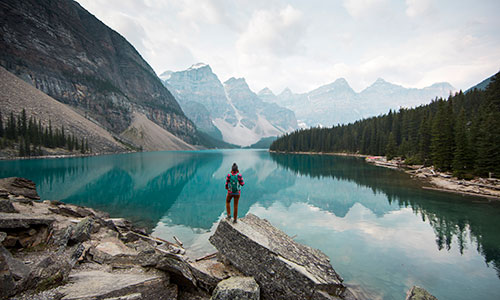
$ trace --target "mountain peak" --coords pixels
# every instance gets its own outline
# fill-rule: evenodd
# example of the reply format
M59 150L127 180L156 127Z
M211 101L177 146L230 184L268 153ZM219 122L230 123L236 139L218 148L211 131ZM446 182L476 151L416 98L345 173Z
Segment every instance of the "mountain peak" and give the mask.
M226 85L231 85L242 84L246 84L246 82L244 78L238 78L232 77L230 78L226 81L223 83Z
M388 82L383 79L379 77L380 78L376 78L378 79L373 83L376 84L384 84Z
M334 83L339 84L344 84L348 85L348 83L346 79L342 77L339 78L334 81Z
M439 83L435 83L430 86L426 87L425 89L433 88L434 89L439 89L451 91L455 91L456 90L450 83L446 82L437 82Z
M290 90L291 89L287 87L278 95L281 96L290 96L294 93Z
M259 96L274 96L274 93L267 87L264 88L260 91L258 93Z
M189 68L187 69L190 70L194 70L203 68L208 67L209 67L209 65L201 62L194 64Z
M334 81L334 82L321 86L317 88L308 93L311 95L315 95L328 94L334 93L336 94L340 93L355 94L354 90L352 90L352 89L345 78L339 78Z
M173 73L173 71L169 70L166 71L162 73L158 76L162 81L166 81L166 80L170 79Z

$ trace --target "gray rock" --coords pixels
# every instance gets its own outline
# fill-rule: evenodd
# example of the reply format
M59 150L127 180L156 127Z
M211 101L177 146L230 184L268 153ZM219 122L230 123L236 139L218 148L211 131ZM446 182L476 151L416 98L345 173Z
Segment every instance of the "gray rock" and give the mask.
M28 228L34 225L44 225L48 226L55 222L53 218L41 216L20 214L0 213L0 229Z
M80 243L89 240L91 235L94 224L94 222L91 217L86 217L77 224L74 229L69 240L71 241L69 242Z
M16 196L21 196L32 199L39 200L40 198L36 190L36 186L34 182L25 178L13 177L6 178L0 179L0 189L8 192Z
M202 260L195 262L190 262L190 266L192 274L197 280L197 286L208 292L212 292L215 288L219 282L230 277L241 276L245 276L232 266L226 265L214 258L215 259L210 259Z
M97 270L84 271L71 274L69 278L70 283L60 288L60 292L64 294L63 299L67 300L74 299L130 299L177 299L177 287L168 283L168 277L164 277L156 274L146 274L136 271L129 273L113 273ZM137 298L137 294L141 295Z
M22 289L30 273L30 269L22 262L14 258L11 254L7 249L0 245L0 298L5 298L13 295L18 291Z
M0 253L0 298L3 299L15 294L16 290L16 287L15 282L6 260L4 256ZM0 246L1 249L4 246Z
M54 244L60 247L60 251L64 249L68 243L72 235L74 230L74 225L70 225L64 229L59 230L55 233L53 238Z
M260 300L260 289L257 283L253 277L232 277L225 280L220 281L214 291L211 300Z
M101 264L111 264L109 263L118 264L133 264L136 259L138 252L131 248L126 246L122 241L115 237L109 237L100 241L100 243L94 247L90 248L89 252L92 256L92 260Z
M407 293L405 300L436 300L438 299L429 293L429 292L422 288L417 286L413 286Z
M266 220L261 219L254 215L249 214L234 224L224 219L219 224L214 234L209 240L225 258L246 275L254 277L261 289L261 295L263 299L309 299L318 291L322 291L326 294L344 299L351 298L342 282L342 278L337 274L331 265L328 257L320 251L298 243L281 231L273 226Z
M60 206L50 207L49 206L49 210L54 213L69 217L84 218L82 217L94 216L94 213L90 210L82 207L71 205L58 205Z
M156 267L157 269L173 273L180 279L179 275L180 276L190 282L195 286L197 286L197 281L192 272L190 265L185 259L182 255L175 254L166 252L161 252L161 256L157 263Z
M69 257L63 253L58 253L54 254L51 254L45 257L34 266L32 268L27 283L27 288L33 289L44 290L54 287L61 284L66 281L73 266L74 266Z
M14 207L11 201L7 199L0 199L0 212L7 213L18 213L18 212Z
M5 247L1 246L0 247L0 255L7 264L12 275L14 279L14 280L19 281L25 280L28 276L30 272L30 268L26 266L23 262L18 260L14 258L11 254Z
M33 200L25 198L16 198L11 200L14 202L20 203L24 205L28 205L33 206L34 204L33 205Z
M7 236L8 235L4 232L0 232L0 243L2 243L5 239Z

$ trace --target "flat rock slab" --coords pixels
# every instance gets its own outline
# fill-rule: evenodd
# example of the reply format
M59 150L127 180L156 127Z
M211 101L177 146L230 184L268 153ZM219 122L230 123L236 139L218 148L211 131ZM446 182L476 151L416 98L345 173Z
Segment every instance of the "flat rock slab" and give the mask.
M0 213L0 229L28 228L34 225L44 225L48 226L56 220L53 218L28 214Z
M169 284L164 277L157 275L152 275L140 273L136 274L116 273L110 273L105 271L95 270L90 271L85 271L73 274L69 276L70 283L60 288L59 292L65 296L61 299L67 300L80 299L152 299L176 299L177 295L177 290L175 286Z
M214 291L211 300L231 300L235 299L242 300L260 300L260 289L257 283L253 277L238 277L232 277L228 279L220 281Z
M93 255L93 260L99 263L132 263L135 259L138 253L138 252L133 249L126 246L122 241L115 237L109 237L102 240L96 247L91 249L89 253Z
M296 242L282 231L272 226L267 220L261 219L252 214L248 214L245 218L239 219L237 224L224 219L220 222L214 234L209 240L226 259L245 275L254 277L261 289L261 298L266 299L309 299L313 297L319 299L326 299L336 297L343 299L355 299L342 283L342 279L335 271L331 265L328 257L320 251Z

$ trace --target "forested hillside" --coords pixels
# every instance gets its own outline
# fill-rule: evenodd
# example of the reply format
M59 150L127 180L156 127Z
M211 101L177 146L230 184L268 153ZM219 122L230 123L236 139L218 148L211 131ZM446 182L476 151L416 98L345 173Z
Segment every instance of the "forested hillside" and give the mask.
M296 131L278 138L271 146L269 150L285 152L344 152L374 155L386 155L388 159L398 156L405 158L407 163L432 165L442 171L453 171L456 176L461 177L473 174L484 176L491 172L500 177L500 72L493 76L491 83L485 90L473 90L466 93L460 92L446 99L436 99L429 104L410 109L401 109L397 112L391 111L387 114L358 121L352 124L335 126L331 128L314 128Z

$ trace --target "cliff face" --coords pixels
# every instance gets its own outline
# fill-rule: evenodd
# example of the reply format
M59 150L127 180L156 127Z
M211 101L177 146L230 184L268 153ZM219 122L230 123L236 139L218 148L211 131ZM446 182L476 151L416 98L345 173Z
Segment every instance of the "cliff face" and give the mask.
M131 124L133 111L143 113L151 120L177 136L190 143L197 142L196 129L192 122L186 118L179 105L151 68L134 48L120 35L105 25L75 2L70 0L5 0L0 3L0 65L59 101L70 105L101 124L107 129L117 134L122 133Z

